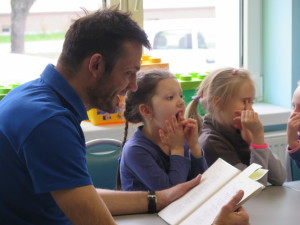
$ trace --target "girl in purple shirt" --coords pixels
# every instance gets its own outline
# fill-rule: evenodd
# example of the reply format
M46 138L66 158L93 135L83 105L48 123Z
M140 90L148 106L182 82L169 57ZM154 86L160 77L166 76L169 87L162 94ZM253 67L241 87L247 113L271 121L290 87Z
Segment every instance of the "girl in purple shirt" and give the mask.
M126 121L125 134L124 143L126 140L128 123L142 123L134 134L124 145L120 165L120 177L123 190L159 190L167 188L191 179L200 173L204 172L207 167L202 151L198 142L198 129L196 120L183 118L183 114L185 110L185 106L182 94L182 90L177 80L169 71L163 70L140 71L137 77L137 84L138 88L136 92L129 92L126 97L126 108L124 114Z

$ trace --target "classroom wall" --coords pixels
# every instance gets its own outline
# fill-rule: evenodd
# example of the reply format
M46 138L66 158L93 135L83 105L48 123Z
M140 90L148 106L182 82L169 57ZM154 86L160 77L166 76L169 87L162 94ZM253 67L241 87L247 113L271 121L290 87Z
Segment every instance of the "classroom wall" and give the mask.
M292 38L292 87L292 92L296 89L297 85L297 81L299 81L300 79L300 1L296 0L293 0L292 11L292 31L293 29Z
M299 27L300 21L300 1L296 0L265 0L262 2L263 14L262 34L263 46L263 59L264 93L264 102L270 103L279 106L289 108L291 107L291 102L292 94L296 86L296 81L300 79L300 67L299 63L300 59L300 31Z

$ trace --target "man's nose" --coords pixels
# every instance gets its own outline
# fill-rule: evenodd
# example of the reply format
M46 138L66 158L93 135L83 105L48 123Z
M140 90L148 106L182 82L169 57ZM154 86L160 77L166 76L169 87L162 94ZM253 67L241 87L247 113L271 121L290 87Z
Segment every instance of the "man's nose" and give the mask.
M136 91L137 89L137 85L136 76L133 76L130 80L130 81L127 88L128 91Z

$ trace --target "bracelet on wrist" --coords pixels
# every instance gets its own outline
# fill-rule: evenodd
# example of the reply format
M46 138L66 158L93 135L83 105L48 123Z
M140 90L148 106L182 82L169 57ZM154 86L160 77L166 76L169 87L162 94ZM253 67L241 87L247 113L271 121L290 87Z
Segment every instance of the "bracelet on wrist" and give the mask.
M268 148L268 144L266 143L262 144L264 145L259 145L251 143L250 142L250 146L257 149L263 149Z
M156 196L155 191L148 191L148 196L147 194L148 202L148 213L155 213L156 211L156 203L157 199Z

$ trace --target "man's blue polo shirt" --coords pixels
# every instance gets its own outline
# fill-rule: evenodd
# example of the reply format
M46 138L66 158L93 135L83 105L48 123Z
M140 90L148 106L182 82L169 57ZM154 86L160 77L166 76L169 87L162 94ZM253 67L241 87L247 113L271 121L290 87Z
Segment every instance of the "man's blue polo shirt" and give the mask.
M71 224L63 214L51 196L50 191L72 188L92 184L86 165L85 152L85 140L80 124L82 120L87 119L85 107L77 94L64 78L55 69L53 65L48 65L39 78L22 85L12 90L5 98L0 101L0 225L9 225L28 224L45 225L52 224L59 225Z

